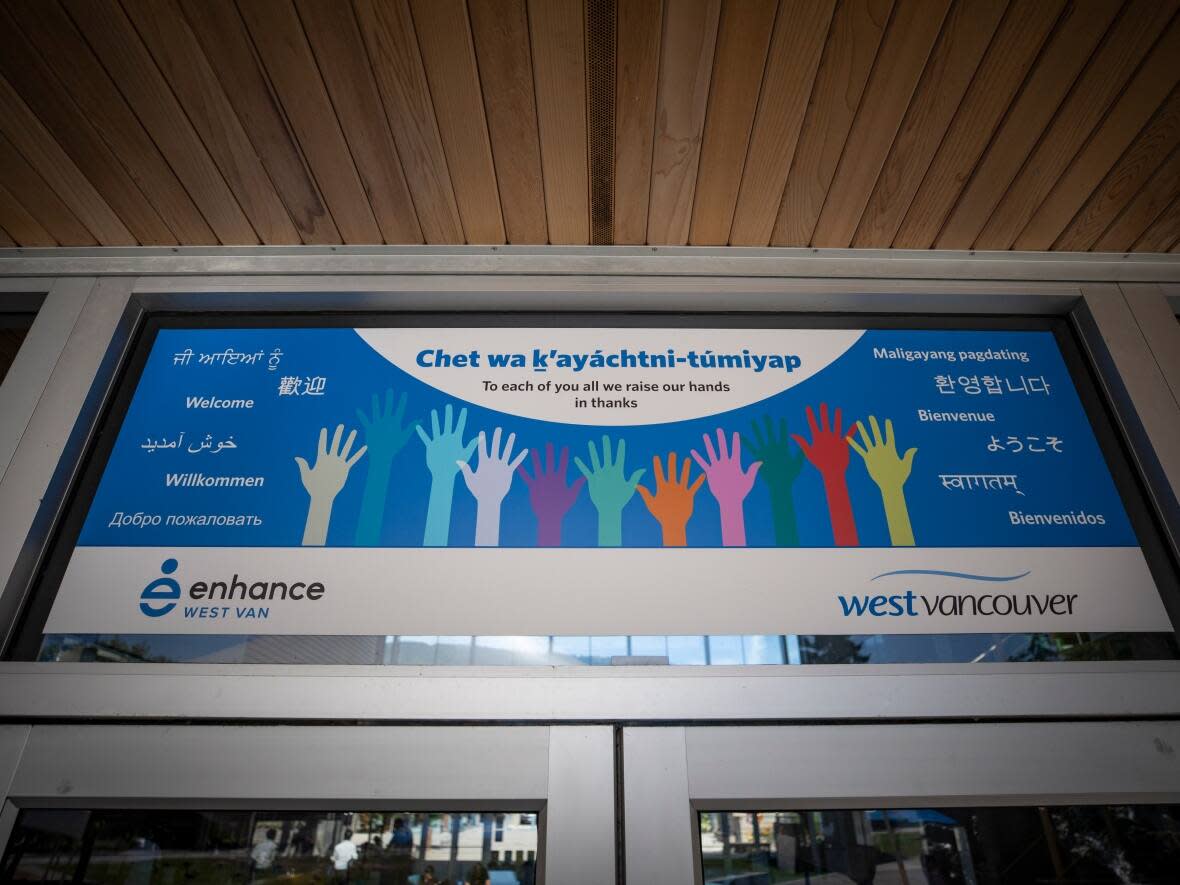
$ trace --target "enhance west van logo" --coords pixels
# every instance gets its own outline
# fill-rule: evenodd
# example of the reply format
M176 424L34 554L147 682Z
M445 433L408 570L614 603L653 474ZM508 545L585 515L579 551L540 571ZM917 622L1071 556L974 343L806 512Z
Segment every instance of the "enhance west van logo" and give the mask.
M175 558L168 558L160 565L163 576L149 583L142 591L140 597L140 610L144 615L154 618L166 615L176 608L177 602L181 597L181 588L179 582L168 576L174 573L179 565Z
M326 592L324 584L319 581L264 581L246 582L236 573L228 580L194 581L185 592L179 581L172 576L179 567L178 559L170 557L161 564L162 575L148 584L140 593L139 609L146 617L157 618L170 614L186 598L203 604L183 605L182 613L185 619L264 619L270 617L272 605L246 604L257 603L320 601ZM209 602L236 601L243 603L239 605L213 605Z

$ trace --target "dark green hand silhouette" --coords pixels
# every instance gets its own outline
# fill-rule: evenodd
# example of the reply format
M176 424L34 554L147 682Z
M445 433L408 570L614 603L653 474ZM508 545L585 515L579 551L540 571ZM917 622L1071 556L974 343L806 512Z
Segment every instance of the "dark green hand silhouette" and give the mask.
M753 439L743 436L742 441L747 451L753 459L763 462L758 476L767 485L770 492L776 545L783 547L799 546L798 526L792 493L793 484L803 468L806 460L804 453L797 448L792 449L786 419L780 418L776 432L771 416L767 415L763 418L764 430L755 419L752 423Z

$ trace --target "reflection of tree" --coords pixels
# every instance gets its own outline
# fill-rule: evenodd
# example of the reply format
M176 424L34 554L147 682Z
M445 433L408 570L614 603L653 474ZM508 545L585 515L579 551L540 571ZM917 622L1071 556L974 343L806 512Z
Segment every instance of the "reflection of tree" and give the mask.
M848 635L815 636L802 636L798 637L801 661L806 664L823 664L866 663L872 657L863 651L864 640Z
M1042 634L1014 635L1005 638L1004 645L1017 646L1016 650L1006 656L1007 661L1053 661L1057 660L1076 661L1147 660L1174 659L1180 656L1180 651L1174 634L1078 633ZM1023 648L1018 648L1022 640L1025 644Z
M151 645L147 641L131 642L120 636L101 636L86 635L48 639L42 645L38 659L42 661L73 660L89 661L167 663L173 660L165 655L153 654Z
M1067 859L1071 878L1081 879L1153 882L1171 880L1180 861L1180 833L1174 813L1165 807L1139 806L1074 806L1051 811L1055 834Z
M133 662L165 663L171 660L165 655L153 655L150 644L143 641L132 643L119 636L101 637L96 643L97 653L100 659Z
M1025 637L1025 642L1023 646L1015 649L1007 655L1007 661L1014 662L1034 662L1057 661L1062 658L1061 649L1055 637L1049 634L1030 634Z

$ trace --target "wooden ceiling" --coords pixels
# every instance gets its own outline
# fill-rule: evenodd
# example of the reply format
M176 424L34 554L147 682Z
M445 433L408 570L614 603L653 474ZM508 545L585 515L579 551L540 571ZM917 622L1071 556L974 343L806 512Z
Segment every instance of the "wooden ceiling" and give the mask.
M1180 0L429 0L0 0L0 246L324 244L654 244L1162 252L1180 249Z

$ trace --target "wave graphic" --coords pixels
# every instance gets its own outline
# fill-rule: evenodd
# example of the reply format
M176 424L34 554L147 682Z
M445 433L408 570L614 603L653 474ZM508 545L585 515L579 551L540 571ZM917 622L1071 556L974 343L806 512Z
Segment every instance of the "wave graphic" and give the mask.
M930 575L986 582L1008 582L1017 580L1031 574L1031 570L1020 574L1009 576L992 576L937 570L914 569L892 571L880 574L870 580L874 581L885 577L901 575Z

